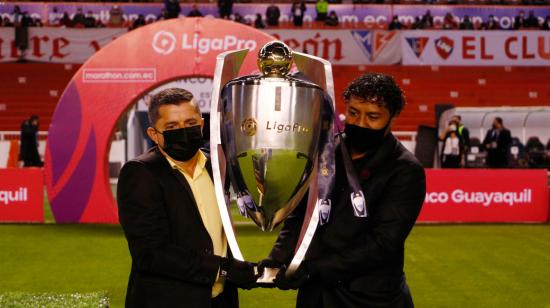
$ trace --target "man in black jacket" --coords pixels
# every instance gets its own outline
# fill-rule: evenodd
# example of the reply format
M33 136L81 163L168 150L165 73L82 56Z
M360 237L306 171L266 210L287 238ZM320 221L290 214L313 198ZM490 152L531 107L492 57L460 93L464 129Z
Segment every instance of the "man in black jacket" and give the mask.
M487 158L486 162L488 167L493 168L504 168L508 166L507 156L512 140L510 131L504 127L502 118L496 116L493 122L492 127L487 133L484 139L483 144L487 151Z
M149 108L150 127L146 131L157 146L123 166L119 180L117 195L120 222L124 230L132 258L132 265L126 297L126 307L238 307L237 287L249 288L254 286L257 274L253 264L232 259L223 230L211 178L211 166L207 156L199 148L202 144L202 128L204 123L199 108L189 91L174 88L161 91L152 98Z
M20 146L19 161L22 162L24 167L42 167L43 163L41 160L38 150L39 142L38 138L39 126L39 117L33 114L30 118L22 122L21 126L20 141Z
M274 282L281 289L299 289L296 307L413 307L413 302L403 273L405 241L419 214L425 195L425 177L423 168L413 155L391 134L391 126L405 105L403 93L391 77L382 74L368 73L354 80L344 93L346 103L345 144L341 144L336 151L336 177L335 186L331 195L332 207L328 223L318 227L304 260L295 273L287 277L283 266ZM262 266L287 265L292 257L304 217L305 207L303 202L287 220L268 259L262 262ZM348 176L351 172L365 195L368 217L359 216L352 205L353 189ZM345 162L351 163L346 173ZM341 151L342 145L348 151Z

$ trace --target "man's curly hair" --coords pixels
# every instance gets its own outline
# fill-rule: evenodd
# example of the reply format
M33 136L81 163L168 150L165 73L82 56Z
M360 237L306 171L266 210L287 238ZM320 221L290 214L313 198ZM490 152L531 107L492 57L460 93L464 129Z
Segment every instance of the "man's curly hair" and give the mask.
M354 80L348 85L343 94L347 103L353 97L354 97L385 106L389 111L391 116L399 115L405 105L405 98L402 90L391 76L379 73L370 73L370 72L362 75Z

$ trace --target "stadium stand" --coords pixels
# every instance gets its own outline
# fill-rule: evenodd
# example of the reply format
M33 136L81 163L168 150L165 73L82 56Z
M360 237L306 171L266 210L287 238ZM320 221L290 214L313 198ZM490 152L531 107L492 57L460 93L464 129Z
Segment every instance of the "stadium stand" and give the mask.
M375 71L391 74L405 91L408 105L396 124L396 131L415 131L418 125L435 126L434 106L439 103L448 103L460 107L519 106L550 106L550 89L548 82L550 68L540 67L456 67L384 66L334 66L334 73L338 110L343 111L342 92L346 85L355 77L367 71ZM41 129L46 131L55 106L65 87L80 65L25 63L0 63L0 83L0 131L10 131L19 130L19 124L31 114L38 114L41 119ZM547 140L550 136L542 136L542 140ZM530 120L537 120L534 115Z

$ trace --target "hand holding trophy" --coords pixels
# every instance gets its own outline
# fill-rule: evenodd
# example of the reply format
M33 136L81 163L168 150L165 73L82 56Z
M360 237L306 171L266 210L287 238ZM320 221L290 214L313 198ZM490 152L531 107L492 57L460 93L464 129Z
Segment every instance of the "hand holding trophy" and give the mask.
M327 60L292 51L283 42L273 41L261 48L258 55L258 67L263 75L236 77L248 50L229 51L218 55L212 98L211 127L211 155L216 195L225 233L234 258L244 260L237 241L230 213L229 192L231 186L236 195L236 204L241 215L248 217L263 231L272 231L291 213L308 193L308 206L301 236L293 259L285 272L286 276L294 273L304 257L318 224L329 220L331 200L327 197L334 179L334 95L331 66ZM272 283L278 272L277 268L266 267L258 284ZM289 74L294 62L300 72L293 75Z

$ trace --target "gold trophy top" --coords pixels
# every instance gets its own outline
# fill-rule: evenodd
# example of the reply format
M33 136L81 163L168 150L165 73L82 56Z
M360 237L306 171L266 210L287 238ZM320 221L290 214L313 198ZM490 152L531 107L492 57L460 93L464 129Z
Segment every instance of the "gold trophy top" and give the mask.
M280 41L271 41L262 47L259 52L257 62L259 70L267 77L285 77L290 71L293 59L292 50L287 45Z

